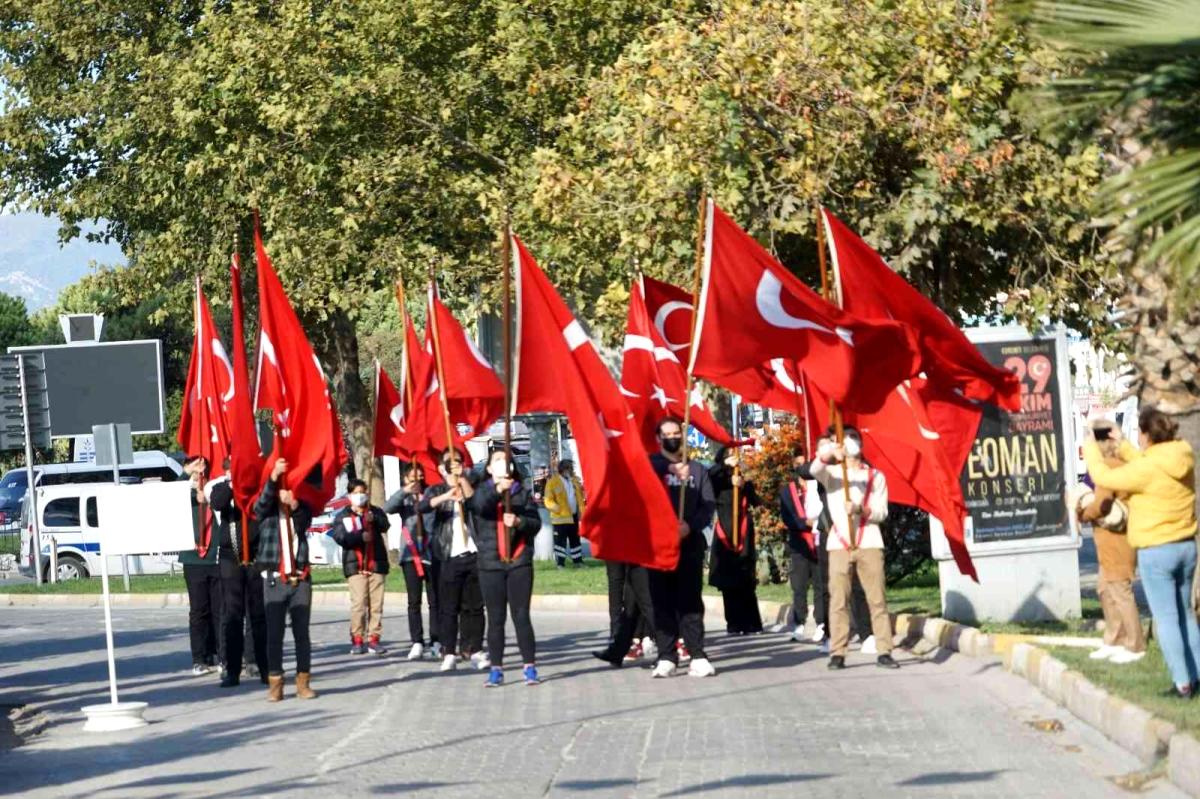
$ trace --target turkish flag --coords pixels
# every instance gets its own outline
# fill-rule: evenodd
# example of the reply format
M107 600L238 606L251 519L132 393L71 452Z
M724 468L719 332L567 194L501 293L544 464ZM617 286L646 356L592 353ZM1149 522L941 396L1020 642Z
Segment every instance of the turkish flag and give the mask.
M208 463L207 479L222 472L224 459L230 452L231 435L223 409L223 400L232 394L234 383L233 368L214 325L210 307L202 291L200 279L197 275L194 301L195 329L192 353L177 437L181 446L189 456L204 456Z
M289 465L282 483L318 514L334 494L337 476L348 461L341 429L323 370L286 295L263 245L260 233L256 228L255 235L261 327L255 399L255 409L269 408L274 411L275 436L272 456L265 465L261 478L265 480L276 458L285 458Z
M513 392L513 412L565 412L579 449L580 469L589 496L580 525L581 535L589 539L598 558L666 570L674 569L679 559L679 538L675 511L646 454L632 413L590 339L517 237L511 237L517 292L517 345Z
M223 402L226 420L232 437L230 451L230 477L236 503L245 518L250 518L253 505L261 487L263 460L251 396L249 370L244 337L244 314L239 255L234 254L231 261L233 395Z
M724 376L716 382L739 395L743 401L792 413L798 416L804 415L804 399L800 371L795 362L782 358L773 358L767 363ZM651 326L669 352L674 353L681 361L688 359L693 296L680 287L644 276L642 282L647 318L652 320Z
M684 418L687 402L691 403L689 422L707 437L725 446L734 446L734 439L711 415L697 386L687 397L687 377L682 363L674 352L666 346L661 334L651 321L647 308L642 278L638 278L631 286L620 388L634 416L642 441L648 452L657 452L656 426L665 417Z
M948 390L959 390L965 398L992 403L1012 412L1020 411L1020 381L1014 373L991 365L946 314L890 268L878 253L827 210L822 209L835 275L839 282L843 310L866 319L893 319L907 324L917 333L920 350L921 369L932 383Z
M381 365L376 360L375 398L376 404L374 428L374 454L379 457L390 455L407 462L416 462L421 465L426 483L436 483L441 479L437 471L438 452L434 451L426 428L425 401L418 404L407 397L409 390L416 394L410 385L403 390L397 388ZM409 321L407 325L411 339L415 340L415 334ZM409 360L406 352L404 370L410 369ZM402 381L411 379L411 375L402 375Z
M426 335L432 352L432 332L436 329L441 358L441 373L445 383L445 399L457 444L486 432L489 427L504 411L505 389L491 365L450 311L441 301L434 286L430 286L427 313ZM444 450L445 434L444 423L436 432L434 439ZM436 386L436 374L432 385Z
M795 362L810 381L842 406L874 410L899 382L917 373L920 363L914 334L905 324L889 321L869 321L850 315L825 301L793 275L710 201L708 205L702 291L699 299L696 344L691 353L692 373L722 385L726 376L765 364L778 357Z

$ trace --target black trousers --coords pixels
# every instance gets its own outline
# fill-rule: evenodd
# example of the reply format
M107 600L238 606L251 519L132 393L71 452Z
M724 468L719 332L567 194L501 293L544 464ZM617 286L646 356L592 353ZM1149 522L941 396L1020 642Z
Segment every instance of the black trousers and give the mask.
M721 589L727 630L731 633L758 633L763 631L763 625L754 583Z
M858 635L860 640L864 640L872 634L871 615L864 591L856 573L852 573L852 591L850 604L851 626L851 633ZM821 584L821 603L814 601L816 607L815 622L824 626L826 640L830 637L830 627L828 614L830 603L828 550L823 546L818 547L819 569Z
M408 621L411 642L424 644L424 631L422 615L422 592L428 597L430 620L430 643L439 641L437 633L439 605L434 577L433 563L424 564L424 576L419 575L414 561L403 561L402 568L406 588Z
M482 649L484 628L484 605L480 586L477 554L473 553L446 560L442 563L439 588L440 598L440 623L438 631L447 654L454 653L455 644L459 645L458 651L465 655L470 655ZM460 642L460 613L462 639Z
M704 550L695 551L683 550L677 568L672 571L649 570L649 583L659 658L677 663L676 641L681 637L693 658L707 658L704 649L704 606L702 597Z
M267 635L267 657L270 676L279 676L283 674L283 645L288 617L290 617L295 648L296 670L299 674L311 672L311 649L310 626L312 595L311 580L306 579L293 586L285 580L269 577L263 581Z
M511 611L519 650L524 664L529 665L536 663L536 642L530 614L530 608L533 585L533 568L530 564L503 570L480 570L479 579L487 611L488 656L493 667L502 666L505 646L507 613Z
M794 627L802 627L807 623L809 609L808 592L811 584L813 592L813 617L818 624L825 624L827 620L825 576L819 562L809 559L803 552L792 552L790 558L790 571L789 580L792 592L792 622ZM825 572L828 567L826 561Z
M251 565L243 566L232 557L218 562L222 589L223 635L226 668L232 674L241 675L245 645L245 626L248 617L251 630L250 642L255 663L261 675L267 673L268 667L266 645L267 641L264 599L261 574Z
M609 651L612 655L623 657L629 650L635 638L639 640L645 636L655 637L653 602L651 598L649 570L644 567L610 561L606 563L609 588L610 618L610 636Z
M558 566L563 566L568 555L575 564L583 564L583 552L577 523L570 524L554 524L553 528L555 561Z
M224 660L219 633L222 615L222 589L218 565L214 564L184 564L183 569L189 600L189 628L191 655L194 664L205 664L211 656L220 656Z

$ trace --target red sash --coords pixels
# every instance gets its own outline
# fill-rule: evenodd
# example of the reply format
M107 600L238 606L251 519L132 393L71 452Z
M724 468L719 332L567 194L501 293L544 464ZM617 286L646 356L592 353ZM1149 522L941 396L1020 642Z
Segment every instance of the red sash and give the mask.
M197 513L203 517L199 519L200 535L200 541L195 550L201 559L205 558L211 545L213 518L213 513L210 505L206 503L197 505Z
M807 487L800 491L797 490L797 482L793 480L788 483L789 490L796 512L798 518L802 520L806 519L805 499ZM800 532L801 537L809 546L814 552L816 548L816 538L813 530L810 528Z
M374 571L375 560L373 556L374 552L374 542L364 540L361 547L354 550L359 572L364 573ZM370 509L360 516L352 512L344 520L351 521L352 525L348 532L364 532L369 531L373 528Z
M412 557L415 569L420 578L424 578L425 574L425 570L420 553L415 541L409 531L406 527L402 527L404 537Z
M510 546L509 537L509 529L504 523L503 516L504 514L503 503L498 503L497 508L497 521L496 525L498 549L500 560L505 563L509 563L519 558L527 545L524 540L520 541L515 551L510 558L509 553Z
M731 546L718 514L714 530L716 535L725 547L735 552L740 553L745 550L748 525L748 502L744 492L740 499L740 507L739 542L736 548Z
M867 483L861 505L862 511L859 518L858 535L852 542L847 542L840 532L835 524L833 524L833 531L845 550L852 550L857 549L862 540L869 515L868 505L873 484L874 470L868 466L867 473Z

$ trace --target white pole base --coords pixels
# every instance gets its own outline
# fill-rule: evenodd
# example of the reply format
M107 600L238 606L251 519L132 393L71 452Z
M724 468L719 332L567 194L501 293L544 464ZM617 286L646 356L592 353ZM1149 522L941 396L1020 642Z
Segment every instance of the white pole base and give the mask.
M87 732L111 732L132 729L149 725L143 716L148 706L148 702L118 702L84 706L81 711L88 717L82 729Z

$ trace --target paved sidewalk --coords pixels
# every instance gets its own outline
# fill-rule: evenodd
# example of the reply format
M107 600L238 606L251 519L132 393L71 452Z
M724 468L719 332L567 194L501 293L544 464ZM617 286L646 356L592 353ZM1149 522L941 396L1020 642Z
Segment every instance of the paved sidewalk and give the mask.
M215 677L190 677L185 609L117 610L115 617L122 698L149 701L151 725L142 731L97 736L81 733L80 705L107 700L102 618L99 609L0 608L0 704L36 704L50 724L41 737L0 755L0 785L8 795L130 797L309 795L455 797L797 796L1117 797L1127 795L1107 779L1140 768L1134 758L995 665L957 656L922 662L901 652L902 671L882 672L867 658L851 652L849 670L830 675L816 649L775 634L748 638L712 637L711 654L721 673L716 679L651 680L645 668L610 669L586 654L601 643L604 615L535 612L545 684L484 690L482 673L464 670L441 676L432 662L406 663L401 649L385 659L347 656L345 615L321 611L314 617L316 701L268 705L257 682L232 691L218 690ZM1146 793L1152 797L1181 796L1172 787L1155 780ZM1028 722L1061 719L1063 732L1041 732ZM392 634L406 629L402 617L392 613L385 628Z

